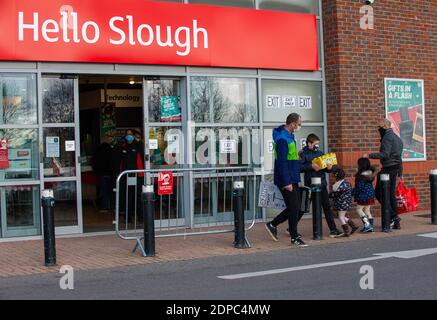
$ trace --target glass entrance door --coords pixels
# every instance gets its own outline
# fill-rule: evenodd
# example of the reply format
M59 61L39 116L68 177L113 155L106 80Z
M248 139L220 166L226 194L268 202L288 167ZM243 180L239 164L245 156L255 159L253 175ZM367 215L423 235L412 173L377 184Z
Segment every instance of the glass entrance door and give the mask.
M171 78L167 77L151 78L145 77L143 83L145 113L144 111L145 145L145 160L146 169L158 169L164 171L182 167L188 160L188 154L186 145L186 126L187 120L186 105L186 82L184 78ZM174 180L173 195L159 198L155 218L160 227L178 227L186 225L188 216L184 214L189 211L187 207L189 196L184 190L189 190L190 173L174 174ZM149 174L145 180L157 186L157 178L152 183L152 178Z
M77 77L53 75L43 75L41 81L42 129L40 134L41 148L43 152L42 163L40 164L42 181L42 189L53 189L56 203L55 213L56 234L63 234L82 233L83 224L82 220L80 170L80 164L78 160L80 156L79 135L78 88L78 81Z

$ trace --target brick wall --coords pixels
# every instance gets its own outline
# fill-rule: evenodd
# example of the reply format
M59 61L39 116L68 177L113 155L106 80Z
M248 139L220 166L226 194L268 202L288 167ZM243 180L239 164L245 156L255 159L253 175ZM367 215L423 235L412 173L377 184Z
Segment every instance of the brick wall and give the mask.
M429 207L429 192L428 173L431 168L437 168L437 79L437 0L376 0L373 6L375 19L375 30L361 30L360 25L360 8L363 4L364 0L322 0L324 25L325 68L326 74L328 122L328 135L330 150L338 154L341 162L349 174L353 172L356 161L362 154L378 151L379 146L378 121L385 116L384 77L421 79L425 79L425 103L427 154L427 162L404 163L404 176L408 186L414 186L419 189L420 207L424 209Z

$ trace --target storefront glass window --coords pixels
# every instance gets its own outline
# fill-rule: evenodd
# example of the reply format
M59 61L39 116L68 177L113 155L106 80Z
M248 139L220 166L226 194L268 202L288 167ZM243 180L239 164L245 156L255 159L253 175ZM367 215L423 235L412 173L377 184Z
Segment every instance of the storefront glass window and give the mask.
M39 198L39 186L21 185L1 188L0 192L2 201L5 205L6 219L2 219L2 231L4 237L29 236L39 235L41 231L40 217L39 212L40 203Z
M0 140L6 141L6 146L1 147L6 147L6 149L2 149L2 152L7 152L7 159L0 159L0 181L11 180L37 180L39 176L39 165L38 130L34 129L5 129L0 131Z
M36 75L18 74L0 74L0 125L12 125L17 124L21 125L26 124L37 124L36 89Z
M193 158L197 166L256 166L260 165L260 140L259 129L255 128L233 127L222 127L220 128L196 128L193 145L195 149L193 153Z
M74 131L74 127L69 127L65 128L44 128L43 134L44 156L44 177L71 177L76 175L76 165L75 152L67 148L68 143L65 142L69 141L70 142L75 140Z
M257 102L257 88L255 79L233 78L199 77L193 77L191 80L191 104L192 120L199 122L232 123L253 123L258 121Z
M184 146L184 136L180 127L154 127L149 129L149 156L152 169L164 166L168 168L175 167L184 162L185 149Z
M44 123L74 123L74 79L64 79L44 77L42 80L43 104L43 119Z
M78 224L77 207L77 196L76 181L65 181L63 182L46 182L44 186L46 190L47 189L53 189L54 193L54 198L56 199L55 222L55 227L73 226Z
M259 0L259 9L268 10L283 11L312 14L319 15L319 9L318 0Z
M232 7L249 8L254 8L254 1L252 0L189 0L190 5L191 4L205 4L209 5L228 6Z
M290 113L295 112L300 114L305 122L323 122L322 91L322 82L312 81L300 81L278 80L262 80L263 112L263 117L265 122L277 122L282 123Z
M180 80L148 80L146 82L148 97L147 97L149 113L149 122L182 122L180 91Z

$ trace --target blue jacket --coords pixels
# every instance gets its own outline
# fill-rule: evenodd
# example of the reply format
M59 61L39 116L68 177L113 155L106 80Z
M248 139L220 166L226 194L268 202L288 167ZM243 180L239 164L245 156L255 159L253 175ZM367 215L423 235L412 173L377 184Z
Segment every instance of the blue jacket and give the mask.
M324 155L323 151L319 149L320 150L311 150L307 147L304 147L302 151L300 156L301 160L301 171L304 172L304 180L305 186L311 186L311 177L320 177L322 180L322 185L326 187L327 185L326 174L324 173L329 173L330 171L326 169L316 172L312 167L312 160L316 158Z
M281 189L286 186L292 184L298 184L300 181L300 163L297 146L294 135L286 130L283 125L274 129L273 130L274 154L274 184Z
M353 189L353 193L356 203L364 203L375 198L375 191L373 186L373 182L378 173L376 167L372 166L370 171L365 174L357 174L355 180L355 188Z

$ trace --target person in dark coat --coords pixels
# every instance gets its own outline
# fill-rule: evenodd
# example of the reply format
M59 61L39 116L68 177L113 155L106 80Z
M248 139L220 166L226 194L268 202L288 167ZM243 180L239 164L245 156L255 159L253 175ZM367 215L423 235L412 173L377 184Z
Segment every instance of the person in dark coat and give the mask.
M384 118L379 125L379 131L381 138L381 145L378 153L366 154L362 157L373 159L379 159L381 163L382 168L378 175L376 188L375 190L377 199L381 204L381 174L388 174L390 178L390 198L391 224L394 229L400 229L400 219L397 212L397 205L396 194L397 178L402 177L403 169L402 159L403 143L399 136L395 134L392 128L392 124L390 120Z
M327 186L326 173L331 173L332 166L328 165L327 169L322 169L311 162L316 158L324 155L323 151L319 148L320 138L314 134L307 135L306 145L300 153L301 165L301 170L304 174L304 182L306 187L311 187L311 179L315 177L321 178L322 183L321 198L322 206L326 221L330 230L330 237L336 237L341 236L344 234L338 230L334 219L334 215L331 208Z
M356 208L357 212L361 219L363 223L363 228L360 232L366 233L374 231L374 221L373 217L371 213L371 206L375 204L375 191L373 185L374 180L377 175L377 167L371 165L369 158L360 158L357 162L358 166L358 170L355 176L355 187L353 193L357 206Z
M144 182L144 173L139 173L137 174L129 174L130 177L136 177L136 195L135 192L135 186L131 186L127 187L127 177L125 174L120 181L120 212L129 214L129 219L133 218L135 207L135 200L136 202L138 221L143 221L141 199L142 186ZM120 165L119 169L120 173L129 170L144 170L144 148L142 144L135 140L134 131L128 128L125 133L124 142L120 148ZM129 190L128 210L130 212L126 212L126 194Z

